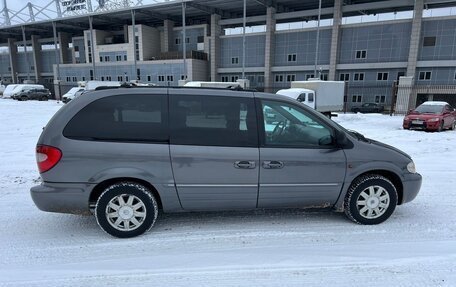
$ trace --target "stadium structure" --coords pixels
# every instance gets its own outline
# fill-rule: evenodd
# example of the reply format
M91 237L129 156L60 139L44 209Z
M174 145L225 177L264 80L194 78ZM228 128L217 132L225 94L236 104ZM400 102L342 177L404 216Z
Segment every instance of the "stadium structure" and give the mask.
M3 83L35 82L44 84L54 92L57 98L79 82L91 80L112 81L129 81L134 80L162 85L178 85L178 80L219 81L231 82L243 78L248 79L252 88L271 92L290 86L290 82L317 77L323 80L346 80L346 96L347 108L367 102L376 102L403 112L425 100L445 100L456 105L456 17L453 13L456 2L445 0L305 0L201 0L155 1L151 3L145 1L105 0L53 0L41 6L29 3L22 9L14 11L8 8L7 0L3 0L3 6L0 30L0 76Z

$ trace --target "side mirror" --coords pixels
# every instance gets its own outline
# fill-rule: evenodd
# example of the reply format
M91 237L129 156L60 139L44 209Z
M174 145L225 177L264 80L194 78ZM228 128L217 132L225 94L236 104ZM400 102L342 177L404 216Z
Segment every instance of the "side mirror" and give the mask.
M349 142L347 137L345 133L341 131L336 131L336 139L335 139L338 146L344 146L348 144Z

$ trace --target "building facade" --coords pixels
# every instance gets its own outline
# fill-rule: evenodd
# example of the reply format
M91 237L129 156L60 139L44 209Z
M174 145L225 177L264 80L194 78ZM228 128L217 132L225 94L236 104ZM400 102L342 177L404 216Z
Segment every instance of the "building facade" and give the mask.
M326 80L340 80L346 82L346 96L347 108L367 102L377 102L389 107L396 99L398 83L401 77L408 77L410 85L421 87L406 93L401 93L402 100L408 103L407 108L427 99L444 99L456 104L456 94L450 86L456 85L456 16L423 17L424 0L414 0L413 17L408 19L377 21L365 23L343 24L343 12L351 8L343 5L341 0L335 0L327 13L331 14L329 26L277 30L279 19L281 24L286 23L288 14L290 21L296 18L293 13L305 13L309 16L314 16L316 10L278 13L276 7L266 7L263 14L248 19L262 26L263 31L245 34L245 63L243 63L243 34L225 35L226 29L240 26L242 18L222 18L218 13L212 13L206 22L185 25L185 40L182 26L174 20L164 19L161 24L152 26L139 22L121 26L113 23L113 29L86 29L77 34L58 32L56 38L41 38L39 34L30 33L28 40L9 38L7 42L0 44L4 48L0 54L0 75L3 83L17 83L28 79L53 87L57 82L60 95L80 81L96 80L107 81L122 81L139 80L146 83L176 86L179 80L220 81L230 82L242 78L243 70L252 88L272 92L289 87L291 81L300 81L316 77ZM186 48L185 61L183 53L184 40ZM316 46L317 32L319 41Z

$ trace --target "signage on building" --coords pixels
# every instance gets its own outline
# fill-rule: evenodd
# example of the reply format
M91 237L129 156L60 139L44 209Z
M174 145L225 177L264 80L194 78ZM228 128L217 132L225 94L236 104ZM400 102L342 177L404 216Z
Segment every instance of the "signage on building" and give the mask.
M61 0L60 2L62 7L68 12L73 11L85 10L87 9L86 0Z

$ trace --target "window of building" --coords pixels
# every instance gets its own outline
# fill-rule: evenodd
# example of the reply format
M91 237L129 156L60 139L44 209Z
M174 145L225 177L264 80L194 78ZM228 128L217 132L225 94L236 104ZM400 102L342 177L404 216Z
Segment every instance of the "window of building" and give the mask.
M314 74L306 74L305 77L306 81L307 80L310 78L314 78Z
M432 75L432 72L430 71L421 71L423 72L419 72L419 80L430 80Z
M106 80L109 81L113 80L112 79L111 76L106 76Z
M187 44L190 43L190 38L188 37L186 37L186 42Z
M103 62L103 57L101 55L99 58L100 63L101 62Z
M63 135L68 138L91 141L109 141L132 142L168 142L167 121L167 97L156 95L151 96L143 95L123 95L103 98L95 101L85 107L73 117L64 129Z
M320 80L324 81L328 81L328 74L326 73L321 73L320 76Z
M423 46L435 46L436 42L436 37L434 36L430 37L424 37L423 40Z
M122 61L122 56L120 55L116 55L116 61Z
M231 76L231 82L235 82L240 78L238 76Z
M175 44L178 45L180 45L182 40L180 39L182 38L176 38L175 40Z
M254 100L248 98L234 97L202 96L190 96L174 96L170 98L170 128L171 132L170 139L170 144L211 146L257 147L258 143L258 135L256 127L256 120Z
M204 36L198 36L197 39L197 43L204 43Z
M258 75L258 77L257 81L260 85L260 83L263 84L264 82L264 75Z
M72 78L73 82L77 82L77 77L73 76L75 77Z
M375 98L375 102L378 103L385 103L386 99L386 96L382 95L376 95Z
M167 81L170 82L174 81L174 76L172 75L167 75Z
M165 80L165 76L163 75L159 75L158 78L158 82L164 82Z
M125 76L125 81L128 82L129 82L129 77L127 76Z
M356 50L355 54L355 58L358 59L365 59L367 56L367 51L365 50Z
M105 59L104 57L105 62L109 62L110 61L110 57L109 56L105 56Z
M341 73L339 76L339 80L342 81L348 82L350 79L350 74L348 73Z
M101 79L101 81L104 81L104 76L102 76Z
M149 74L147 77L147 81L150 82L151 80L151 76Z
M364 73L354 73L354 81L364 81Z
M228 82L229 81L229 77L227 76L222 76L221 79L222 82Z
M82 81L85 81L86 79L84 75L82 78Z
M297 60L297 54L288 54L287 57L287 61L290 62L296 62Z
M362 101L362 95L353 95L352 98L352 102L355 103L361 103Z
M79 46L74 46L74 51L77 52L79 51Z
M66 79L67 82L71 82L71 77L67 76Z
M388 79L388 72L378 72L377 75L377 81L387 81Z
M118 76L117 79L118 81L123 82L123 76Z
M283 82L284 78L283 79L283 75L275 75L275 82Z
M124 61L127 61L127 55L124 55Z
M289 74L286 76L287 82L291 82L296 80L296 75L294 74Z
M232 57L231 60L231 64L239 64L239 57Z
M186 80L187 78L187 76L185 75L181 75L180 78L182 80Z

